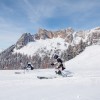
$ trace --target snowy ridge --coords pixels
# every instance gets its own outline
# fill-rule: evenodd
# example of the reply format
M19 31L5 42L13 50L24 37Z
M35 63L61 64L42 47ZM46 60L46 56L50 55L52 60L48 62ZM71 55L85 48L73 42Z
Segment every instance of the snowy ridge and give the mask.
M41 51L43 50L45 51L49 51L51 55L54 54L55 50L58 49L61 51L66 50L68 45L65 41L64 39L60 38L54 38L52 39L48 39L44 40L40 39L41 40L37 40L34 42L30 42L25 46L22 48L18 50L14 49L14 53L18 52L16 53L21 53L25 55L32 56L30 55L34 55L38 52L40 55L41 57L42 53Z
M16 52L19 53L24 54L30 56L35 55L38 51L38 54L42 55L43 54L39 53L40 50L40 52L44 50L44 52L48 52L48 51L52 54L56 50L64 51L65 49L67 50L68 45L75 46L75 45L79 45L80 41L84 42L86 45L99 44L100 42L100 27L96 27L98 28L90 29L92 30L80 31L76 32L72 31L74 29L68 29L60 31L58 31L51 34L53 35L52 38L46 38L45 38L46 36L47 35L49 37L49 33L52 31L43 30L41 29L40 33L36 34L32 36L31 34L26 34L28 33L22 35L23 37L23 40L22 38L22 37L21 37L16 45L26 44L27 45L21 45L23 46L19 49L15 48L14 51L15 54ZM40 35L38 36L39 38L40 39L35 39L35 35ZM26 39L25 37L26 40L24 40L24 35L25 35ZM22 42L27 40L27 43L26 42L24 43ZM56 38L55 35L55 34L57 34ZM44 38L46 39L42 39L43 36ZM30 39L33 38L33 40ZM29 41L30 40L32 41Z

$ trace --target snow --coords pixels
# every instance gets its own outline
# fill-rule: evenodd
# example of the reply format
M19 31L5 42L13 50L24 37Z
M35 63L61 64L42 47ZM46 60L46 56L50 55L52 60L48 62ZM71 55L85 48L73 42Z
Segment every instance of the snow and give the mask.
M100 66L97 65L100 65L100 60L99 62L100 56L100 45L92 45L94 46L90 46L85 49L85 51L80 54L73 59L65 63L67 64L65 64L66 66L67 67L73 70L97 70L98 69L99 71L100 67Z
M37 79L36 75L37 76L55 76L54 69L37 69L32 71L28 71L24 72L23 70L1 70L0 73L0 100L100 100L100 59L100 45L93 45L95 46L90 46L86 48L84 52L77 56L73 59L65 63L66 69L72 72L73 76L74 77L63 77L65 78L60 77L52 79L41 79L43 80ZM15 74L15 72L20 72L20 74Z
M0 54L3 50L4 49L0 49Z
M81 42L81 37L78 37L74 38L74 42L73 40L74 44L79 44L80 40Z
M51 51L52 49L52 53L51 56L57 48L58 49L61 51L65 50L68 48L64 45L67 44L64 39L57 37L59 38L48 39L44 40L42 39L34 41L36 42L31 42L27 44L27 45L22 48L18 50L14 49L14 53L17 53L15 52L20 53L21 53L25 55L32 56L33 55L40 50Z

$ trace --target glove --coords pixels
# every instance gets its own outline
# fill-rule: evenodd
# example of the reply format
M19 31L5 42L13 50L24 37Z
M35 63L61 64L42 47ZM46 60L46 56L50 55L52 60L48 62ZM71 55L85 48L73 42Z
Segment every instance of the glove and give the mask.
M51 63L52 66L54 66L54 63Z

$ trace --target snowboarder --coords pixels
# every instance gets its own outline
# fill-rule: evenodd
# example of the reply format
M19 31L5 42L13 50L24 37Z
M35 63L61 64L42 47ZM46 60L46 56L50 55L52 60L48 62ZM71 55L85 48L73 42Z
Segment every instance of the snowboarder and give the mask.
M62 62L61 58L59 58L57 54L56 56L55 54L54 59L56 59L56 62L51 64L52 65L56 65L55 69L56 69L55 73L56 71L56 74L62 75L62 71L66 69L65 68L63 64L63 60Z

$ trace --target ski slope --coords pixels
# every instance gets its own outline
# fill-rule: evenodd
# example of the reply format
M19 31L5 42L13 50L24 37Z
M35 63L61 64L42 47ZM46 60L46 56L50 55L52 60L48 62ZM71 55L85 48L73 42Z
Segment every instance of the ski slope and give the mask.
M99 45L95 45L93 46L87 47L84 52L77 56L73 59L65 63L66 67L66 69L71 71L73 73L73 77L66 77L62 78L62 77L51 79L41 79L43 80L37 79L37 76L41 75L48 76L55 76L54 69L38 69L31 71L25 71L25 72L22 70L1 70L0 73L0 100L100 100L100 59L100 47ZM20 72L20 74L15 74L15 72Z
M66 68L74 72L76 73L74 74L78 73L76 74L82 75L82 72L84 76L87 76L91 71L91 74L95 74L92 76L99 76L98 73L99 75L100 67L100 45L92 45L94 46L90 46L85 49L85 51L80 54L73 59L65 63Z

